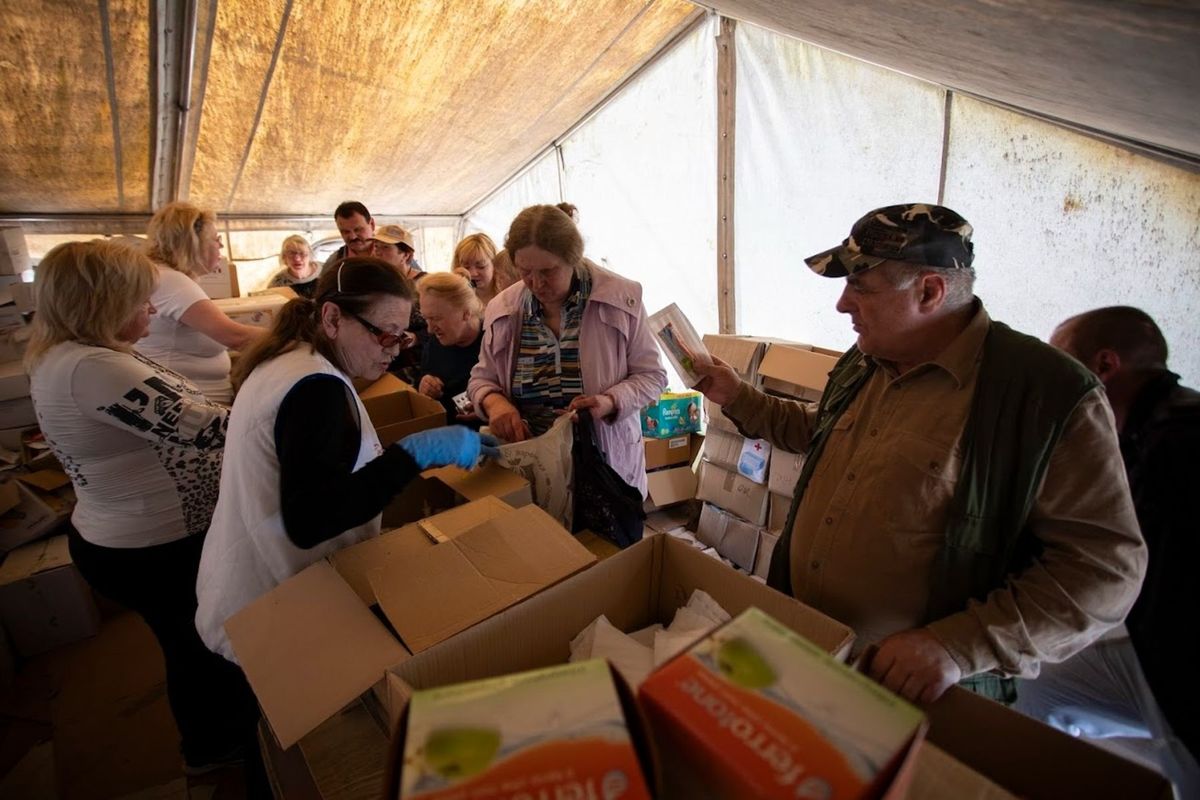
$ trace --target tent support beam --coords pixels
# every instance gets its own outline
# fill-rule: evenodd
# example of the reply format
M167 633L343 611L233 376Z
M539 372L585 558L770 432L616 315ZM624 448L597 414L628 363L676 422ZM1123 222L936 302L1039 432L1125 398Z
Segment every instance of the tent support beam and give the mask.
M734 232L736 99L736 56L733 38L735 21L721 16L716 40L717 133L717 238L718 321L720 334L735 334L737 330L735 284Z
M102 38L104 50L106 87L110 111L113 145L113 153L118 207L124 207L125 201L123 166L123 152L120 129L120 114L115 81L115 71L108 0L100 0L99 5Z
M183 134L186 130L188 106L190 102L196 25L196 0L156 0L153 6L154 98L155 135L151 176L151 206L156 210L176 198L181 169Z

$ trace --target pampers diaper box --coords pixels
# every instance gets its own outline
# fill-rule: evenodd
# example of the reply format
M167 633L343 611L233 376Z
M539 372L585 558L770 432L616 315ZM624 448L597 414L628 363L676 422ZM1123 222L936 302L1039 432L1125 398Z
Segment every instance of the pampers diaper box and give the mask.
M578 798L637 800L651 797L626 720L613 674L603 660L591 660L413 693L406 713L399 797L431 800Z
M700 392L665 392L660 398L643 409L641 415L643 436L650 438L668 438L700 431L702 398Z
M664 783L676 789L675 796L693 798L809 798L813 800L854 800L903 796L911 756L926 727L923 713L759 610L751 608L652 674L640 687L638 697L661 755Z

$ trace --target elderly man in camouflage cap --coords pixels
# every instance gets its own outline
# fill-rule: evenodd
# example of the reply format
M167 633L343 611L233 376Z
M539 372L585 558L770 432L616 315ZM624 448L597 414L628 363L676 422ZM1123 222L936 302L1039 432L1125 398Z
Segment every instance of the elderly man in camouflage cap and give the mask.
M724 363L697 369L706 374L699 387L747 436L767 439L782 449L807 454L787 522L772 559L769 584L853 626L861 648L878 643L869 671L884 685L913 700L930 703L956 682L1006 703L1015 699L1014 676L1034 677L1041 661L1062 661L1123 619L1137 595L1147 562L1119 452L1112 414L1099 382L1078 363L1035 339L991 319L973 293L972 227L945 206L910 204L877 209L860 218L843 244L805 260L817 274L846 280L836 309L849 315L859 340L833 368L820 406L772 398L741 381Z

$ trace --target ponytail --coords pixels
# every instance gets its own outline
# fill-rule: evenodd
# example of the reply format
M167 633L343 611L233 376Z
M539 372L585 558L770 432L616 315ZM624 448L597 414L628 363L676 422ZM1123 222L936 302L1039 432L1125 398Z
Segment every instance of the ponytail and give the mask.
M302 343L315 345L319 328L317 319L318 307L314 300L299 297L289 301L279 311L269 332L241 355L231 372L231 381L235 395L248 376L258 365L290 351Z

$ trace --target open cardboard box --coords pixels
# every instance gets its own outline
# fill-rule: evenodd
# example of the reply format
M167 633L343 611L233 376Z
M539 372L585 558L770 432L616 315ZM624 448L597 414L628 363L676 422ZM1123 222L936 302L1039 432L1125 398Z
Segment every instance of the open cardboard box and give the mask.
M411 386L390 373L385 373L380 379L358 391L382 445L386 447L412 433L446 425L446 411L439 402L417 392Z
M768 347L759 367L759 374L762 379L762 388L766 391L806 401L819 401L827 382L829 373L837 363L839 357L831 355L826 351L819 352L807 345L774 343Z
M382 511L382 525L385 530L402 526L461 504L489 497L495 497L515 508L532 503L532 491L529 481L514 471L500 466L493 461L485 461L470 472L451 466L427 470L405 487Z
M690 500L695 497L697 488L697 476L689 464L655 471L647 474L647 497L642 506L647 513Z
M924 708L930 722L926 741L974 773L974 777L958 769L953 776L942 758L918 757L912 789L925 787L938 778L954 777L956 798L996 798L987 792L990 782L1017 796L1035 800L1077 797L1143 798L1165 800L1173 796L1169 781L1160 774L963 689L954 686L935 703ZM929 775L929 770L938 770L938 775Z
M695 589L704 589L733 616L754 605L832 654L842 658L848 654L854 635L847 626L730 568L668 535L648 536L639 543L444 642L389 668L384 703L390 725L394 723L413 689L425 689L567 662L570 640L602 614L620 630L633 631L655 623L669 623L677 609L685 604Z
M7 631L17 652L27 658L94 635L99 629L99 615L91 590L74 565L68 549L67 536L61 535L25 545L9 553L0 566L0 620Z
M685 433L666 438L643 438L643 445L647 472L663 468L689 464L693 459L703 440L702 436L696 433Z
M516 509L491 496L384 534L338 552L293 576L231 618L226 624L231 643L281 747L289 747L380 680L385 670L594 563L596 558L540 508L530 505ZM370 607L379 604L379 617Z
M767 522L769 488L765 485L755 483L735 471L728 470L708 461L702 461L699 469L697 498L712 503L720 508L738 515L755 525L762 526Z

